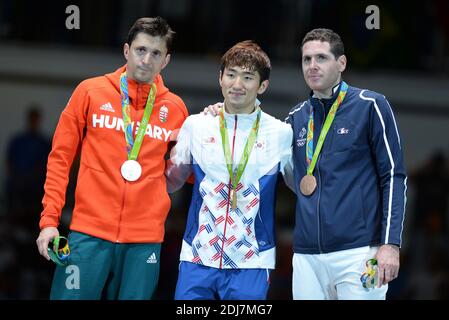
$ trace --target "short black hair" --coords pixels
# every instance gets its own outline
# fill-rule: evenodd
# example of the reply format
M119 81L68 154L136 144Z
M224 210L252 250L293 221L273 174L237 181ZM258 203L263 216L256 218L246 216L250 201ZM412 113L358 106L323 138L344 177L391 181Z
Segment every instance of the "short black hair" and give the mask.
M222 56L220 69L222 73L226 67L244 67L250 70L259 72L260 77L260 84L264 81L269 79L271 68L271 64L270 60L268 56L261 48L257 43L251 40L246 40L236 44L231 48Z
M172 53L172 48L173 38L175 33L164 19L159 16L157 17L147 17L139 18L133 25L130 29L128 33L127 40L128 45L131 46L132 41L137 37L138 33L142 32L154 37L158 36L164 39L166 44L168 54Z
M302 41L301 48L301 52L302 54L302 49L305 43L309 41L314 41L316 40L324 42L328 42L330 45L330 50L336 59L345 54L344 45L339 35L330 29L322 28L317 28L307 33L304 37Z

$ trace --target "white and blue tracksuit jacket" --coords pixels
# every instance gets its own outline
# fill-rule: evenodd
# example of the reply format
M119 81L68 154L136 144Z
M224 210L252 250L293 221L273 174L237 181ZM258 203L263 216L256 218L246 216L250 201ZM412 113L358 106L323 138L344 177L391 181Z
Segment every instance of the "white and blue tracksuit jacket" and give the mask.
M192 198L180 256L180 261L187 261L211 267L231 269L256 268L274 269L275 265L275 197L277 176L279 172L283 173L287 163L291 160L291 146L293 135L291 127L267 114L262 111L258 135L245 170L237 187L238 208L234 211L230 204L230 179L225 160L219 126L219 117L205 116L201 114L189 116L184 123L178 135L178 142L172 150L166 171L168 190L173 193L180 187L193 171L195 178ZM233 164L237 167L250 131L256 118L257 112L250 114L225 114L228 131L230 148L234 155Z
M324 102L316 98L312 97L293 108L285 121L293 126L294 134L293 160L294 166L295 188L297 193L296 218L294 234L294 252L305 254L325 253L371 245L393 244L400 246L402 234L406 199L406 174L403 162L402 146L396 122L391 107L384 96L371 91L350 87L344 100L338 109L333 123L327 135L313 173L317 181L317 188L311 196L306 197L299 192L299 181L306 173L306 145L307 127L310 111L314 108L314 147L325 122L325 116L338 95L340 86L337 87L332 98Z

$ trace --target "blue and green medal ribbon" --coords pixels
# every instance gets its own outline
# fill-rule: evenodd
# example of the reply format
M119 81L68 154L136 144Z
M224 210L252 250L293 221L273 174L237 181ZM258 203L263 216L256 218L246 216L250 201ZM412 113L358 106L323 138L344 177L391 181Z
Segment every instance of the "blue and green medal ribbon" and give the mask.
M139 153L146 130L153 108L157 90L156 85L152 83L150 92L148 96L144 113L137 133L135 139L134 139L132 122L131 117L131 111L129 99L128 89L128 85L126 73L127 72L123 72L120 77L120 90L122 106L122 114L124 125L126 148L128 155L128 160L136 160Z
M362 285L365 289L369 289L374 288L377 284L377 276L378 278L377 271L377 260L375 259L368 259L366 263L366 268L365 272L361 275L360 282L361 280Z
M341 85L340 91L338 96L331 107L324 124L318 139L317 145L315 151L313 143L314 131L314 116L313 107L311 107L311 111L309 116L308 125L308 130L306 142L306 151L307 171L307 175L313 175L313 171L315 167L318 157L320 153L326 137L329 130L333 122L338 108L343 101L346 95L348 89L348 85L343 81Z
M70 250L68 242L68 239L62 236L56 236L49 244L47 251L50 258L53 262L60 266L67 266L68 264L68 258L70 254Z

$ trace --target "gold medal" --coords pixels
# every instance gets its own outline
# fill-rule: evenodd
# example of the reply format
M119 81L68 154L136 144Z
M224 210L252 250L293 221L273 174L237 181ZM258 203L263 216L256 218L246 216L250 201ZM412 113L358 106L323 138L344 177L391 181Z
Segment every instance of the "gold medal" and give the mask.
M232 205L232 210L236 210L237 206L237 199L236 190L232 189L231 193Z
M317 185L316 178L312 175L306 175L301 179L300 184L300 189L301 193L305 196L310 196L315 190Z

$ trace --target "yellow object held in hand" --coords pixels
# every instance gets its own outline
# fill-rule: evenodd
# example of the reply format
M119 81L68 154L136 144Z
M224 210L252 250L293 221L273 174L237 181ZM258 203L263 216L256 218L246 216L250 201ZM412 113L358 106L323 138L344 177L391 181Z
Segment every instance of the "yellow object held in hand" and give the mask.
M360 281L362 282L362 286L366 289L369 289L374 288L377 284L378 280L377 273L377 260L375 259L368 259L366 263L366 268L365 272L361 275Z

